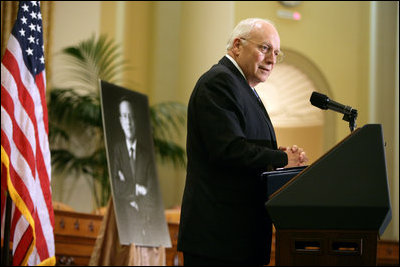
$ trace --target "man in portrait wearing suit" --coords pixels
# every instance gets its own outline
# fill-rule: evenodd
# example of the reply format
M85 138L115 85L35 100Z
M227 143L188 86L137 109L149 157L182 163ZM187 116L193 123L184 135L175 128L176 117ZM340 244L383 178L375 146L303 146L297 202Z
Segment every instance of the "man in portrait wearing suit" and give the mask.
M262 172L285 166L289 167L303 165L307 159L302 149L295 146L288 148L278 148L273 125L265 108L254 88L257 84L266 80L281 57L279 34L272 23L266 20L256 18L242 21L235 28L228 43L226 55L199 79L190 97L188 109L187 142L187 152L188 160L186 181L182 203L178 245L178 250L183 252L185 265L263 265L269 263L272 231L272 224L265 207L267 199L267 189L261 178Z
M165 217L164 209L159 188L154 153L154 146L152 141L150 113L147 96L138 92L108 82L100 81L100 96L109 176L112 192L112 197L109 202L92 255L90 264L107 266L114 265L130 266L135 265L162 265L165 260L165 248L172 246Z
M135 114L131 103L128 99L123 97L119 103L119 121L124 134L124 138L119 140L113 147L114 153L112 172L112 178L119 230L124 231L122 237L127 239L120 242L129 244L128 239L133 238L136 244L144 244L151 225L150 218L151 212L157 203L152 198L152 184L154 179L149 179L155 176L152 172L149 156L142 144L137 137L137 131L135 121Z

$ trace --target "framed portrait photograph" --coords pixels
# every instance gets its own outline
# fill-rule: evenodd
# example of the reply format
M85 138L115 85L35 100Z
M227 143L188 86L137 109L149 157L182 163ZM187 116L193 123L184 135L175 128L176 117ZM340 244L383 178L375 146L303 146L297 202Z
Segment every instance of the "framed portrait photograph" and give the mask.
M154 145L151 130L150 112L147 95L105 82L100 80L100 94L103 125L110 181L120 243L124 245L134 244L140 246L157 246L171 247L171 242L165 217L161 194L159 188L155 159Z

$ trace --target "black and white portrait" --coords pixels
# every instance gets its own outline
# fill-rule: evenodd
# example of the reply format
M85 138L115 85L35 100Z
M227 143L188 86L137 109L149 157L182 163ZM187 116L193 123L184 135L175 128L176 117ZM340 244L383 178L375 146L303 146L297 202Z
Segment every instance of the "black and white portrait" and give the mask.
M159 188L155 162L154 147L151 131L149 108L147 96L118 86L101 81L101 101L106 148L110 179L116 214L119 238L121 244L132 244L143 246L159 246L170 247L171 245Z

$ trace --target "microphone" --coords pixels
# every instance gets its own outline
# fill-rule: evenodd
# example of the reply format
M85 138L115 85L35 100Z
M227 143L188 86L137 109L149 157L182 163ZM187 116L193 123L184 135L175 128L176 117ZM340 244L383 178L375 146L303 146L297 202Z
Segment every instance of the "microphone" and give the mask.
M355 126L355 121L358 115L357 110L352 108L352 107L341 104L330 99L330 98L323 94L317 92L313 92L310 98L310 100L311 104L321 109L327 110L328 109L344 114L343 120L350 122L350 127L351 131L353 131Z
M343 105L330 99L330 98L323 94L317 92L313 92L310 99L311 104L317 107L325 110L329 109L344 114L350 114L352 110L352 107Z

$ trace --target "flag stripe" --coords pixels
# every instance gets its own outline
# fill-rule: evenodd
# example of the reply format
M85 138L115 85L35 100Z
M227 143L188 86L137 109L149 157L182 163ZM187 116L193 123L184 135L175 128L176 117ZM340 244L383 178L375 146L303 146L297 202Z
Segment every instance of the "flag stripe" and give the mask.
M16 147L14 142L10 142L7 140L12 140L14 126L13 128L12 124L13 124L10 118L1 106L2 118L1 122L2 128L2 133L4 133L4 141L2 135L2 143L7 141L8 149L8 154L11 155L11 159L9 159L13 164L8 167L10 174L10 179L17 187L20 195L25 204L28 208L28 213L34 210L32 198L28 189L30 184L30 188L33 188L33 179L29 175L25 175L31 170L28 171L29 167L24 157L20 154L18 149ZM18 166L19 174L12 166ZM4 97L7 94L3 94ZM28 183L28 187L26 186Z
M32 176L34 176L35 172L35 157L31 146L25 144L29 144L29 140L26 138L26 134L23 133L14 117L21 118L25 117L20 113L22 113L20 108L14 109L14 103L18 103L13 101L11 96L8 93L6 89L2 85L1 90L1 104L4 109L8 111L7 113L10 118L11 116L11 124L13 124L9 126L13 129L12 139L18 140L15 144L18 149L24 158L27 162L29 166ZM28 133L31 132L33 133L35 131L33 129L29 129L29 124L25 122L25 129Z
M28 253L29 249L31 249L33 235L32 234L32 228L27 226L26 230L21 238L22 241L18 242L16 247L15 250L15 255L17 255L17 258L13 262L17 265L25 265L28 259L26 256Z
M7 48L3 57L3 64L12 76L13 80L17 87L18 96L19 100L33 124L36 122L34 115L35 115L34 110L35 107L32 99L21 78L21 76L27 76L28 73L24 72L24 68L22 64L21 67L18 63L18 58L14 58L19 56L15 54ZM11 35L10 40L14 39ZM12 77L7 77L10 79Z
M35 115L35 105L33 100L27 88L32 88L30 83L28 83L28 86L25 86L24 81L20 78L25 76L25 83L29 78L29 73L24 65L24 64L19 65L17 60L22 60L22 56L18 56L18 52L23 53L15 48L11 49L7 49L3 58L3 63L6 68L13 77L9 77L11 83L12 79L17 86L18 98L14 98L14 101L19 101L25 111L31 122L34 128L34 135L37 130L37 125ZM15 42L17 43L15 39L11 34L9 43ZM31 144L35 151L35 144Z
M19 65L18 66L20 74L16 73L17 77L13 73L13 77L17 78L16 83L21 82L21 87L17 86L21 91L19 97L32 121L36 127L35 128L39 132L39 136L43 137L43 142L40 143L42 151L49 151L48 138L46 132L44 122L46 122L42 119L45 111L47 114L47 108L43 109L41 99L38 93L41 89L39 89L30 73L25 64L19 64L18 63L23 63L22 52L18 42L15 37L11 35L9 41L10 47L11 48L7 47L8 51L13 55L15 61L13 61ZM50 162L47 166L49 171L51 169ZM30 88L32 93L31 93L25 88ZM24 79L20 80L22 76ZM12 60L10 56L9 60ZM29 103L25 103L26 100Z
M12 215L17 214L21 210L28 220L29 224L27 222L24 217L25 216L20 216L20 220L16 224L15 228L11 229L13 248L13 265L19 265L15 263L22 257L25 258L20 265L26 265L28 255L23 255L15 254L15 248L21 241L23 244L32 243L32 240L26 240L22 239L23 234L28 226L33 228L34 223L32 218L25 205L21 198L16 191L13 184L10 179L12 175L10 171L10 163L9 158L4 149L2 143L1 150L1 160L3 165L4 163L4 168L7 169L7 188L11 198L13 201L13 209L11 213ZM30 249L27 251L32 251L33 246L30 246ZM3 111L2 113L2 123L3 123ZM15 209L16 206L19 209ZM4 129L3 124L2 129Z
M40 261L42 261L48 258L49 258L49 249L47 246L46 240L42 230L43 228L41 220L39 216L39 211L38 209L36 213L35 211L35 222L37 222L37 224L35 226L35 233L37 238L36 241L36 249L40 258Z
M20 243L26 247L32 243L32 239L25 239L30 237L22 234L27 231L27 228L32 228L34 224L33 219L30 214L29 210L33 210L33 208L28 208L27 205L33 206L29 191L26 187L23 181L14 169L12 164L8 164L6 161L6 166L10 174L9 184L8 188L10 195L14 202L13 205L10 236L13 236L13 242L14 248ZM6 112L3 112L3 105L2 107L2 153L3 151L3 146L8 149L13 157L19 154L17 149L13 143L5 142L8 139L7 134L8 130L12 130L12 127L4 127L9 121L9 116L4 116ZM13 260L14 264L22 260L23 264L21 265L26 265L27 260L26 256L17 254L14 254ZM21 156L16 166L21 166L26 163ZM2 161L9 158L2 155ZM30 222L30 224L26 221L25 216ZM15 188L20 189L17 193ZM25 217L21 215L21 210ZM14 209L16 205L18 208ZM24 199L21 198L22 195Z
M4 234L4 230L3 225L5 224L4 219L5 221L5 216L3 216L5 213L6 196L7 195L3 194L3 188L7 188L6 185L6 181L1 180L1 202L1 235L3 238ZM1 163L1 176L6 177L7 177L7 170L2 161ZM1 130L1 139L3 139L3 133Z
M46 134L48 135L48 115L46 101L45 96L46 86L44 80L45 82L45 72L42 72L35 77L35 82L39 90L41 102L42 103L43 115L43 119L45 127Z

